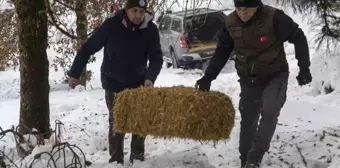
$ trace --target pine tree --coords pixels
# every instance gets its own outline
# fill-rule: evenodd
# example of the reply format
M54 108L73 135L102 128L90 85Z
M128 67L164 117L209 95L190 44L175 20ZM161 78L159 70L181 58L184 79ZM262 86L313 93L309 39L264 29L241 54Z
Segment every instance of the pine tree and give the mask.
M307 16L315 15L315 18L313 18L312 26L316 29L318 29L318 33L316 39L316 41L318 44L317 48L319 49L321 46L325 46L329 50L337 50L340 40L340 18L338 13L340 12L340 1L336 0L276 0L276 3L286 6L293 7L294 10L303 14Z

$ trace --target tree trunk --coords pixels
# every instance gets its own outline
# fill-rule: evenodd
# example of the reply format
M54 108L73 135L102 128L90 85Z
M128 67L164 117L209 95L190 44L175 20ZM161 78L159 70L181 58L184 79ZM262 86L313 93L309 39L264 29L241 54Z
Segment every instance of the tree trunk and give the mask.
M50 88L48 79L49 75L49 64L46 51L47 47L47 36L48 30L45 0L15 0L14 3L19 22L19 41L20 63L20 118L19 123L28 127L37 129L41 134L42 132L44 138L50 138L50 128L49 95ZM31 130L19 130L23 134L27 134Z
M76 21L77 29L76 27L77 36L81 38L79 38L77 39L77 43L78 49L80 48L83 43L87 40L87 31L88 23L86 9L86 5L88 0L76 0L76 6L75 11L76 9L76 15L77 19ZM86 88L87 71L85 65L85 68L84 68L80 78L80 85L84 86Z

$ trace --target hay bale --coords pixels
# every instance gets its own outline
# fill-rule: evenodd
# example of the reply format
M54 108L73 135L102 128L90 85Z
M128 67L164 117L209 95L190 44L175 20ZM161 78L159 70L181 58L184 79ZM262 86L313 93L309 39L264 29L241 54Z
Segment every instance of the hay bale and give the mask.
M113 130L120 132L133 133L141 135L151 135L156 137L171 138L180 138L204 141L211 140L216 141L225 139L229 139L230 133L234 125L235 110L231 100L227 95L215 91L203 92L191 87L177 86L172 87L142 87L134 89L127 89L121 92L116 95L116 103L114 107L114 119Z

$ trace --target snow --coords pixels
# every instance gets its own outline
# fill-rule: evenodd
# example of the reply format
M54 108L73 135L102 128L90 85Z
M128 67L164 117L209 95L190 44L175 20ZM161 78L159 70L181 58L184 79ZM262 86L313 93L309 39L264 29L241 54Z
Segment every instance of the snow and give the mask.
M7 2L8 1L3 0L1 0L0 3L0 11L11 8L13 6L11 5Z
M340 75L340 71L336 71L340 69L340 60L338 55L333 55L327 56L323 53L319 53L321 54L318 54L314 61L315 63L313 66L314 73L316 78L313 83L313 93L317 95L317 94L321 94L323 95L327 93L327 88L331 87L335 92L339 92L340 90L340 79L339 81Z
M312 63L311 70L313 77L313 82L306 86L298 86L295 78L298 72L297 62L294 53L294 45L286 44L287 58L290 64L290 74L287 100L281 112L277 129L272 141L270 151L264 156L262 168L275 168L304 167L303 162L304 158L308 163L308 168L324 167L335 168L340 167L340 138L340 86L340 59L339 55L327 56L321 51L316 51L314 45L311 40L314 34L309 28L307 20L303 20L302 16L288 12L297 21L305 32L309 41ZM101 87L100 78L100 67L102 59L102 50L96 54L97 62L88 65L88 69L94 71L94 79L89 82L89 89L85 90L79 86L74 90L69 89L67 85L61 82L63 72L55 72L51 69L49 78L51 87L50 98L51 123L54 130L56 121L60 120L66 129L62 129L62 142L67 142L72 145L76 145L84 152L86 159L92 163L91 168L121 168L115 163L108 163L108 112L105 104L104 91ZM216 143L204 143L183 139L170 140L158 139L148 136L146 140L146 162L137 162L131 167L146 168L170 168L229 168L240 167L238 148L238 142L240 115L237 110L235 125L229 141ZM9 70L0 73L0 111L3 117L0 118L0 125L4 130L17 125L19 121L20 83L19 71ZM155 84L157 86L170 86L177 85L194 86L196 80L200 78L201 70L166 69L164 66ZM238 109L239 91L238 78L234 70L234 63L230 60L222 72L212 84L212 89L223 92L231 96L236 109ZM54 136L43 145L36 146L31 154L23 161L29 164L33 161L35 154L51 151L56 138ZM15 147L13 135L8 134L0 142L0 148L4 148L5 154ZM127 133L124 144L125 160L127 166L130 150L130 135ZM41 160L32 167L46 167L49 156L44 153ZM323 88L329 84L334 88L333 92L326 94ZM70 164L74 154L68 152L67 157L67 164ZM64 167L63 157L57 161L58 167ZM51 60L55 52L48 50L48 54ZM83 162L83 158L78 150L73 148ZM18 159L15 151L11 156ZM31 139L33 147L37 144ZM27 148L27 144L22 144Z

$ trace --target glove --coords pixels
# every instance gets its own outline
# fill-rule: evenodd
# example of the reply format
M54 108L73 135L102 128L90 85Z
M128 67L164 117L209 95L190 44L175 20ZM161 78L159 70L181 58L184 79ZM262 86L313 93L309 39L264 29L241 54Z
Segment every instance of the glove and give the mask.
M211 80L203 76L202 78L196 81L195 87L202 91L210 91L211 81Z
M309 68L300 68L300 70L298 76L296 78L298 82L299 85L302 86L308 84L312 81L312 78Z

